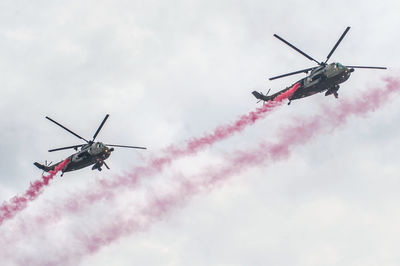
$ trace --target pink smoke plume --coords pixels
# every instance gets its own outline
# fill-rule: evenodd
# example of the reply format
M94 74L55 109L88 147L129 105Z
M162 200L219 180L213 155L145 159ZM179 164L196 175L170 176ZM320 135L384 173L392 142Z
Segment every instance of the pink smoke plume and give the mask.
M220 126L211 133L199 138L194 138L186 142L183 149L171 146L166 149L163 156L153 158L143 167L136 167L126 175L117 177L109 181L103 179L99 181L96 187L91 186L86 192L71 195L71 197L65 201L59 202L51 212L37 216L31 224L36 223L42 226L49 223L58 221L65 213L76 213L81 211L86 207L90 207L92 203L96 202L103 199L109 200L114 197L115 192L118 188L128 186L133 187L138 183L140 179L154 175L161 172L166 166L170 165L173 161L185 156L191 155L211 145L245 129L245 127L253 124L258 120L263 118L275 109L282 104L283 100L288 98L299 88L300 84L296 83L286 91L277 96L274 100L267 103L253 111L245 115L240 116L236 121L227 125ZM22 197L17 197L11 201L18 203L11 206L5 206L8 218L12 218L16 212L25 208L27 200ZM37 184L41 188L43 184ZM12 240L18 241L16 237ZM37 193L36 197L41 193Z
M29 188L24 195L11 198L9 202L4 202L0 208L0 225L6 220L12 218L19 212L26 208L29 201L35 200L43 191L43 187L48 185L50 180L61 170L66 166L69 161L68 157L54 168L54 170L49 171L49 175L45 176L45 175L42 176L42 180L38 180L30 184Z
M217 184L221 184L227 179L242 172L250 167L263 165L287 158L290 154L290 150L297 145L302 145L310 141L317 133L329 132L346 123L348 118L352 116L363 116L380 108L396 93L400 92L400 80L388 78L384 89L371 89L358 98L351 100L341 99L336 107L322 107L323 111L315 116L301 119L297 118L288 126L280 128L277 134L278 138L275 143L269 143L261 142L256 149L249 151L236 151L226 158L225 163L216 167L207 167L198 176L199 178L190 178L180 177L178 186L167 194L161 195L153 194L139 211L132 213L123 212L120 217L111 217L109 226L98 228L93 235L78 234L74 235L75 241L82 244L79 249L70 254L60 254L62 258L73 256L77 262L84 257L97 251L102 247L108 245L121 237L128 235L134 232L146 230L153 223L158 221L175 209L187 203L192 196L214 189Z
M182 157L194 154L200 150L245 129L245 127L253 124L258 120L263 118L277 107L281 105L283 100L289 97L299 88L300 84L296 83L286 91L277 96L274 100L267 103L253 111L245 115L240 116L237 120L230 124L221 126L215 129L211 134L207 134L200 138L195 138L187 141L183 148L178 148L171 146L166 149L165 155L157 158L152 158L146 167L135 167L129 174L113 179L110 183L105 180L100 180L99 187L95 188L91 187L86 193L78 194L74 194L71 198L66 201L58 203L54 211L35 218L31 223L36 223L43 226L47 223L58 221L61 216L65 213L76 213L80 211L85 207L90 207L92 203L102 199L109 199L113 197L116 189L128 185L131 187L138 183L139 178L149 177L162 171L164 167L170 164L174 161ZM13 240L19 241L15 237Z
M109 181L102 179L99 182L97 187L92 186L85 192L77 194L73 194L68 200L58 203L53 212L40 216L36 217L35 221L40 224L43 225L52 221L58 221L64 213L77 213L86 207L90 207L92 203L96 202L103 199L109 199L113 197L117 188L128 186L133 187L138 183L139 179L152 176L162 171L164 167L184 156L194 154L200 150L243 130L247 126L251 125L282 104L283 100L289 97L299 88L300 84L296 83L286 91L277 96L274 100L267 103L253 111L245 115L240 116L237 120L230 124L221 126L215 129L211 134L207 134L200 138L195 138L186 142L185 147L180 149L173 146L167 148L164 156L153 158L143 167L136 167L126 175L117 177ZM14 213L13 209L21 210L25 208L27 200L23 197L15 197L12 201L17 203L3 208L7 211L7 217L12 218ZM36 183L41 188L43 184Z
M177 208L188 202L192 196L202 192L214 189L216 184L223 184L223 181L251 167L262 165L287 158L290 154L290 149L295 146L304 144L311 140L318 133L330 131L346 123L348 118L353 115L362 116L374 111L384 105L394 94L400 91L400 80L388 78L384 89L370 89L359 97L352 100L341 99L336 107L322 107L323 111L319 112L319 115L309 118L294 120L289 126L282 128L278 133L278 140L274 143L262 143L252 151L237 151L226 158L225 164L214 167L207 167L200 175L203 179L193 178L180 178L180 183L175 189L164 195L153 195L139 211L134 213L124 213L119 217L111 217L109 226L103 227L98 227L94 234L89 235L81 234L73 236L78 245L79 249L68 250L69 254L59 254L58 262L62 263L64 258L68 258L77 261L122 237L131 233L145 230L153 223L163 218ZM111 186L115 194L126 186ZM75 209L64 209L60 212L68 212L75 213ZM136 179L127 178L124 182L129 180L135 185ZM52 260L56 266L57 261Z
M91 236L82 238L77 236L84 244L87 249L85 255L96 252L100 248L109 244L121 237L136 231L140 231L148 228L152 222L158 221L165 215L188 201L193 196L203 191L207 191L214 188L216 184L221 182L251 167L273 162L279 160L287 158L290 154L290 148L295 146L304 144L312 139L315 135L324 131L330 131L346 123L347 119L352 115L361 116L376 110L386 103L394 93L398 93L400 89L400 81L396 79L386 78L386 88L371 90L355 100L341 100L340 104L334 108L330 107L323 107L323 113L310 118L296 119L291 126L283 127L277 134L279 137L276 143L267 143L263 142L259 144L258 148L251 151L236 151L233 155L228 157L224 165L216 167L207 167L199 176L203 177L199 183L199 178L181 178L178 188L166 195L160 196L155 196L144 206L140 212L135 212L128 218L124 217L117 221L114 218L113 221L108 227L98 230L98 234Z
M189 141L184 149L174 149L172 146L170 150L173 156L179 156L188 154L192 154L205 146L214 144L216 142L225 139L230 136L234 133L242 131L246 126L252 125L261 118L264 118L266 113L270 111L277 106L282 104L282 101L288 98L300 87L300 83L295 83L291 88L277 96L274 100L268 102L261 107L254 111L242 116L231 125L224 125L216 128L213 133L204 136L200 138L195 138Z
M218 126L214 131L199 138L194 138L186 142L183 148L179 148L175 146L170 146L167 148L164 156L153 158L149 161L145 167L138 167L129 172L127 175L116 178L111 181L104 180L100 180L100 186L104 189L123 186L127 185L131 186L136 184L139 177L151 176L162 171L166 165L170 165L174 161L185 156L192 155L203 149L227 138L236 133L243 131L247 126L251 126L258 120L263 118L277 107L281 105L283 101L291 96L300 87L300 83L296 83L287 90L280 94L272 101L270 101L250 113L241 116L231 124ZM86 196L91 201L95 201L103 197L104 195L95 193Z
M198 138L194 138L186 142L183 148L173 146L169 146L165 151L163 156L151 158L145 166L141 167L136 167L124 175L116 177L110 180L102 179L98 180L97 188L92 187L86 192L84 192L79 195L74 195L60 208L68 208L68 211L73 211L78 212L87 206L102 199L112 198L114 195L113 191L118 188L128 186L132 188L143 178L150 177L162 171L167 166L173 162L185 156L193 155L203 149L227 138L236 133L243 131L247 126L251 126L258 120L263 118L269 113L282 104L284 100L288 98L300 87L300 83L296 83L287 90L280 94L272 101L270 101L253 111L241 116L233 123L217 127L212 133L206 134L202 137ZM58 212L59 216L62 214Z

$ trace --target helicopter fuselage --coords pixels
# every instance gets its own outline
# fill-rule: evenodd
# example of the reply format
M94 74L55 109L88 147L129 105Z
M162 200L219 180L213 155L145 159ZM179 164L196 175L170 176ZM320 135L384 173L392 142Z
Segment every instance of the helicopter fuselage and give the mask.
M81 150L74 154L69 157L69 162L66 167L61 171L66 172L77 170L84 168L88 166L93 165L93 169L100 169L104 162L111 154L113 148L109 148L100 142L94 143L82 146Z
M311 72L308 76L298 81L289 87L269 96L257 91L253 91L252 94L260 101L273 101L276 97L290 89L293 90L292 94L288 97L290 105L290 101L310 96L317 93L326 91L325 96L332 94L338 99L338 95L339 85L347 80L350 76L351 72L353 72L355 68L362 69L387 69L386 67L366 66L344 66L339 63L333 63L327 64L330 58L345 36L351 27L347 27L328 55L325 61L318 61L313 58L284 39L276 34L272 35L310 60L318 64L318 66L283 74L268 79L273 80L297 74Z
M102 170L101 167L103 166L104 162L111 154L114 148L110 148L100 142L95 142L95 143L83 145L80 151L77 152L68 157L68 162L65 167L61 169L62 173L67 172L78 170L89 166L93 164L92 170L96 169L100 171ZM57 163L52 165L43 165L36 163L35 165L45 171L48 172L55 169L56 166L64 161L61 161Z
M110 169L108 165L104 162L110 156L112 151L114 151L114 147L126 148L141 149L147 149L144 147L133 146L127 145L105 144L101 142L95 142L96 138L110 114L107 114L94 134L93 139L89 141L54 120L47 116L45 118L49 120L75 136L76 137L87 142L84 144L74 145L60 148L52 149L48 151L51 152L69 149L74 149L78 151L70 156L65 160L52 165L47 165L47 160L44 165L37 162L34 163L35 166L42 170L46 172L52 171L59 165L65 161L67 165L63 165L62 173L67 172L73 171L84 168L88 166L93 165L92 170L98 169L97 170L101 171L104 164L107 169Z
M339 89L339 85L347 80L350 76L350 75L354 70L346 67L338 63L331 63L331 64L324 66L319 67L313 70L310 75L296 82L296 84L300 82L300 86L289 98L290 102L292 100L299 99L310 96L314 94L322 92L327 91L326 95L334 93Z

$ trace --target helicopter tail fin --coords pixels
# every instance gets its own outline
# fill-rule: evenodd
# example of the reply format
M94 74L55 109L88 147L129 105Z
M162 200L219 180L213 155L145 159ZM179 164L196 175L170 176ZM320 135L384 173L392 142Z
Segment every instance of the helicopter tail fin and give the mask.
M43 165L39 163L35 162L34 165L40 169L46 172L50 172L48 171L53 170L54 167L51 167Z
M272 97L270 96L265 95L256 91L253 91L252 93L255 97L261 101L268 101L272 100Z

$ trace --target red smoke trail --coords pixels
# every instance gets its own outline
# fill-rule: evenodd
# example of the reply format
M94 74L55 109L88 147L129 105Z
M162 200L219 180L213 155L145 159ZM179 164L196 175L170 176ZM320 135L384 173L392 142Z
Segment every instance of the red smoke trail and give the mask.
M291 88L277 96L274 101L270 101L253 111L245 115L240 116L237 120L230 124L219 126L211 133L199 138L194 138L186 142L183 149L171 146L166 149L164 156L153 158L143 167L137 167L133 169L125 175L114 178L110 181L101 178L98 183L99 187L90 187L90 190L71 197L66 204L59 207L69 212L77 212L86 206L103 199L112 198L114 195L113 191L120 187L133 187L138 184L140 178L149 177L161 172L165 167L169 165L174 161L186 156L195 154L199 151L231 136L235 133L240 132L247 126L253 125L256 121L265 117L269 113L282 104L283 100L289 98L299 87L301 83L296 83Z
M147 165L142 167L136 167L123 176L118 176L110 180L102 179L98 180L98 187L90 187L90 191L84 192L79 195L74 195L64 207L71 211L79 212L85 206L106 198L112 198L114 195L113 190L119 187L133 187L138 184L140 178L149 177L161 172L167 166L173 162L185 156L193 155L203 149L227 138L234 134L242 131L248 126L252 125L258 120L263 118L269 113L282 104L283 100L288 98L300 87L300 83L296 83L286 91L277 96L274 100L269 102L245 115L240 116L237 120L230 124L219 126L211 133L199 138L194 138L186 142L183 148L172 146L167 148L164 155L159 157L151 158Z
M215 188L215 185L251 167L262 165L287 158L290 154L290 148L310 142L317 133L329 132L346 123L348 118L352 116L363 116L380 108L396 93L400 92L400 80L387 78L385 89L374 89L369 91L353 101L342 99L336 107L323 107L323 111L311 118L295 119L289 126L281 128L278 133L278 141L272 144L262 142L254 151L237 151L227 158L225 164L207 168L199 175L203 179L181 177L178 187L168 194L151 198L148 202L139 212L129 213L121 213L121 218L113 217L109 226L100 228L93 235L87 236L80 234L75 236L76 240L81 243L87 250L73 251L76 261L87 255L95 252L104 246L108 245L121 237L137 231L144 231L154 222L158 221L175 209L188 202L191 197L201 192L206 192Z
M84 207L103 199L109 199L113 197L116 188L129 186L131 188L138 184L140 178L149 177L161 172L165 167L169 165L174 161L186 156L194 154L203 149L229 137L235 133L240 132L247 126L253 125L256 121L263 118L270 112L282 104L282 101L290 97L299 87L301 83L296 83L291 88L277 96L274 101L270 101L253 111L245 115L240 116L237 120L230 124L217 127L213 132L200 138L194 138L187 142L184 148L179 148L171 146L166 149L164 156L153 158L143 167L136 167L125 175L114 178L111 181L103 179L98 180L98 187L91 186L89 191L73 195L68 201L57 209L64 209L68 212L80 212ZM62 213L58 212L52 219L57 220ZM37 218L43 223L45 218ZM46 218L50 217L47 214Z
M181 157L193 154L204 148L229 137L235 133L240 132L247 126L254 124L258 120L264 118L268 113L273 111L277 107L281 105L283 100L289 98L301 85L297 83L283 93L277 96L274 100L267 103L246 115L241 116L234 122L228 125L224 125L217 128L211 133L199 138L192 139L186 143L184 148L179 149L171 146L165 150L165 155L157 158L152 158L146 167L136 167L127 175L114 179L110 182L103 180L99 181L99 187L92 187L86 192L74 195L69 199L56 205L53 211L30 221L31 224L36 223L42 226L50 222L59 220L63 213L76 213L95 202L102 199L109 199L113 197L116 189L127 186L134 187L138 182L140 177L149 177L162 171L164 167L170 164Z
M93 234L88 235L84 233L76 234L71 233L74 238L75 248L66 250L57 256L56 260L51 261L56 265L65 262L65 257L72 261L77 261L122 237L131 233L145 230L153 223L159 220L187 202L190 198L198 193L214 189L216 184L220 184L226 179L243 171L249 167L263 165L287 158L290 154L290 149L295 146L304 144L311 140L318 133L329 132L346 123L349 116L363 116L381 107L396 93L400 91L400 80L387 78L384 89L371 89L353 100L340 99L336 107L323 107L321 112L316 116L306 119L296 119L288 126L280 129L277 135L279 140L275 143L261 143L254 151L238 151L229 156L224 164L214 168L210 167L199 175L203 179L193 178L180 178L179 186L166 195L152 197L140 211L133 213L127 212L121 213L121 217L111 217L109 226L100 228ZM58 211L65 213L70 212L75 214L74 210L66 208ZM96 223L91 225L96 228ZM39 226L38 230L43 231ZM42 261L38 265L44 264ZM37 259L46 259L42 257Z
M171 146L165 150L165 155L151 159L145 167L137 167L131 170L128 174L114 178L110 182L103 179L99 180L98 186L91 186L87 191L79 193L75 193L68 199L58 203L54 206L54 210L43 215L35 218L34 221L30 221L31 224L36 223L42 225L57 221L65 213L77 213L94 203L104 199L109 200L114 197L115 189L128 186L132 188L137 185L141 178L148 177L160 173L163 169L174 161L184 156L194 154L200 150L243 130L247 126L254 124L258 120L264 118L268 113L273 111L277 107L281 105L283 100L291 96L298 88L300 84L296 83L289 89L261 107L245 115L240 116L237 120L230 124L221 126L215 129L211 134L207 134L200 138L195 138L187 141L184 148L179 149ZM24 205L21 209L25 208Z
M64 168L69 161L68 158L56 166L54 170L49 171L49 175L46 176L42 175L42 180L38 180L33 183L31 183L29 188L23 196L16 196L10 199L10 202L4 202L0 208L0 226L5 220L10 219L14 217L17 213L26 208L29 201L35 200L42 192L43 187L49 185L49 180L53 178L58 172Z
M230 124L219 126L211 133L199 138L194 138L186 142L185 146L182 148L171 146L167 148L164 156L156 158L152 158L146 167L139 167L135 168L126 175L121 177L116 178L111 181L103 180L105 179L100 180L100 185L104 192L104 189L112 189L115 187L136 185L139 177L151 176L162 171L165 166L170 165L173 161L186 156L195 154L202 149L212 145L229 137L236 133L243 131L248 126L253 125L256 121L265 117L267 113L269 113L282 104L282 101L288 98L300 87L300 83L296 83L291 88L277 96L273 101L270 101L253 111L245 115L240 116L237 120ZM101 193L92 193L86 197L91 201L96 201L104 197Z
M288 98L297 90L301 83L297 83L288 90L279 95L272 101L267 102L263 107L257 109L257 110L246 115L241 116L237 121L230 125L224 125L216 128L214 132L210 134L204 136L200 138L195 138L189 141L184 149L174 149L172 146L170 150L173 156L180 156L194 153L205 146L209 146L213 144L218 141L225 139L230 136L234 133L242 131L246 126L253 125L259 118L264 118L266 113L270 111L277 106L282 104L283 100Z
M245 127L253 124L258 120L263 118L269 113L282 104L283 100L289 97L299 88L300 84L296 83L286 91L276 97L274 101L270 101L253 111L245 115L240 116L237 120L230 124L221 126L217 128L211 133L199 138L195 138L187 141L184 148L178 148L171 146L166 149L165 155L151 159L145 167L137 167L133 169L129 173L124 176L117 177L109 181L103 179L99 180L98 187L91 186L87 192L72 195L68 200L58 203L58 206L55 206L54 211L42 216L36 217L35 221L39 224L43 225L52 221L58 221L61 216L65 213L77 213L93 203L103 199L109 199L114 197L114 192L117 188L126 186L133 187L138 183L140 178L149 177L161 172L166 166L170 165L173 161L185 156L194 154L204 148L229 137L235 133L242 131ZM21 210L27 207L19 204ZM25 202L27 200L21 199Z

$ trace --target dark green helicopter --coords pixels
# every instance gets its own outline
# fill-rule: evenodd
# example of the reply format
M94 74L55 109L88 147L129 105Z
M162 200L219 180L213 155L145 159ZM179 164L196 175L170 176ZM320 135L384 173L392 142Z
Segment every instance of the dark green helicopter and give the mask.
M49 150L51 152L68 149L74 149L79 152L77 152L67 158L68 160L67 164L61 169L62 173L76 170L92 165L92 170L96 170L101 171L104 164L108 170L109 168L105 161L111 154L114 148L108 148L111 147L134 148L135 149L147 149L143 147L109 144L105 144L101 142L95 142L96 138L110 114L107 114L98 128L94 135L92 140L89 141L70 130L52 119L46 116L47 119L59 126L80 139L85 141L87 143L85 144L76 145L65 147ZM65 161L65 160L52 165L47 165L47 163L44 165L35 162L34 165L46 172L54 171L55 167ZM78 151L79 147L81 149Z
M272 35L274 36L310 60L316 62L318 66L305 69L277 76L271 78L268 80L272 80L284 77L301 73L306 73L311 72L308 76L298 81L289 87L274 94L268 96L269 90L266 95L253 90L252 94L258 99L265 102L274 100L280 94L294 87L298 87L289 98L289 103L293 100L310 96L317 93L326 91L325 96L333 94L337 99L338 97L339 84L344 82L348 79L355 68L366 69L388 69L385 67L357 66L345 66L339 63L333 63L327 64L329 59L345 36L350 29L348 26L328 55L325 62L319 62L299 49L276 34Z

